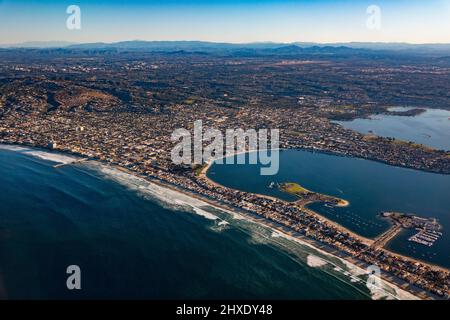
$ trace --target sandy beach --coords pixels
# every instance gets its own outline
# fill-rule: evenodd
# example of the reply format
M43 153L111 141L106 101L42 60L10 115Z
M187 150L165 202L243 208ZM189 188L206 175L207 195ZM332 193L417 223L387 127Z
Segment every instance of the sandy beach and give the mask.
M320 243L314 240L308 238L279 224L249 213L244 212L215 201L205 198L160 181L152 180L150 182L176 192L180 192L223 211L230 213L234 216L238 215L241 219L245 219L254 223L260 224L271 229L275 233L282 237L300 244L308 246L324 255L340 260L356 273L360 275L366 274L367 265L364 263L354 259L345 254ZM427 298L427 296L420 296L416 293L412 293L408 290L406 290L400 285L404 285L403 281L383 273L381 277L385 284L395 290L399 299L414 300ZM126 169L119 167L116 168L125 173L133 175L134 173ZM346 229L336 223L339 228Z
M332 226L341 232L346 233L357 239L363 243L367 245L371 245L376 239L367 238L356 233L350 230L336 222L325 217L315 211L302 206L301 209L306 211L310 214L315 216L318 219ZM427 265L434 269L439 271L450 272L450 270L446 268L436 265L430 263L425 261L400 254L387 249L383 248L383 250L393 255L419 263ZM207 175L208 170L210 169L213 163L216 159L208 162L203 168L199 175L201 178L206 180L213 185L218 186L224 188L229 188L210 179ZM290 202L274 197L266 195L260 194L256 194L258 196L276 201L281 201L285 202L289 204L295 205L295 202ZM336 205L339 207L346 207L350 205L348 201L340 198L340 202Z
M324 255L340 260L360 275L365 274L367 265L343 252L336 250L314 240L308 238L275 222L273 222L255 215L224 204L214 200L209 199L165 182L157 180L129 170L119 166L103 163L99 161L91 160L104 167L109 167L128 175L144 180L151 185L160 187L163 193L165 189L195 200L223 211L227 212L240 219L245 219L254 223L261 224L273 230L273 232L288 239L310 247ZM418 290L412 291L407 287L407 283L399 279L388 274L382 273L382 278L389 287L393 288L401 299L417 299L430 298L431 296ZM58 156L61 155L61 163L68 165L76 164L80 159L70 154L64 155L64 153L48 151L45 150L38 154L28 153L27 154L58 163ZM350 231L338 224L311 211L315 215L322 220L333 225L342 232L347 232L365 242L371 243L373 240L362 237ZM202 177L219 186L219 185L205 176L212 163L212 161L205 166L201 172ZM280 199L262 195L261 196L274 200L280 201ZM205 213L205 217L209 219L214 219L216 218ZM10 150L14 148L25 148L20 146L10 146ZM73 162L68 158L73 156ZM44 155L48 153L48 158ZM26 151L29 150L27 145Z

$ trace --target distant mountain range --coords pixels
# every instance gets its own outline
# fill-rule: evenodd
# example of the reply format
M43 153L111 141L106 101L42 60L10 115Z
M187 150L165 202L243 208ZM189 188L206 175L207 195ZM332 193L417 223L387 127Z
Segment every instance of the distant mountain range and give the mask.
M38 48L36 49L43 48L41 49L48 48L61 48L73 45L76 45L76 43L63 41L29 41L31 42L26 42L15 44L0 45L0 48Z
M9 45L2 45L1 48L15 49L19 48L40 49L56 49L60 48L74 50L116 50L158 52L185 52L189 53L198 52L208 53L217 52L239 54L243 55L250 54L283 54L324 53L331 52L336 53L363 52L364 50L391 51L406 53L418 53L442 55L450 55L450 44L419 44L397 43L354 42L344 43L315 43L297 42L288 44L284 43L264 42L239 44L197 41L146 41L136 40L111 43L96 42L98 43L74 43L61 41L39 42L27 42L19 44Z

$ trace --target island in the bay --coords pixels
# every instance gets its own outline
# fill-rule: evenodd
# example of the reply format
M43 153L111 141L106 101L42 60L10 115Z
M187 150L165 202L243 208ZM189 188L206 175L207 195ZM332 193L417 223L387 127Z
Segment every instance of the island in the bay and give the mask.
M327 204L325 205L332 205L340 207L344 207L349 205L348 201L336 197L315 192L309 190L297 183L289 182L282 183L276 184L281 191L294 195L299 199L294 203L304 208L308 204L315 202L322 202Z
M450 87L450 61L433 53L431 57L411 47L409 53L340 46L304 46L276 44L245 47L241 46L191 43L138 43L129 42L104 45L88 44L55 49L0 49L0 143L47 148L116 166L169 188L173 188L217 205L260 217L274 228L304 238L361 266L378 265L387 281L401 281L405 288L418 296L448 298L450 294L450 270L401 255L383 248L383 239L369 241L307 208L304 203L320 200L335 205L347 205L344 200L308 191L299 185L286 184L281 187L298 196L298 206L286 201L221 186L207 178L203 171L194 166L176 165L171 161L172 133L179 128L192 128L194 120L202 120L204 126L224 131L230 128L280 128L281 149L303 149L374 160L391 165L442 174L450 174L450 155L448 151L436 149L412 142L359 133L345 128L334 121L363 118L373 114L389 113L389 107L408 106L419 108L448 108L450 104ZM403 227L408 223L418 223L416 218L391 213L389 219ZM428 229L415 237L431 243L433 237Z

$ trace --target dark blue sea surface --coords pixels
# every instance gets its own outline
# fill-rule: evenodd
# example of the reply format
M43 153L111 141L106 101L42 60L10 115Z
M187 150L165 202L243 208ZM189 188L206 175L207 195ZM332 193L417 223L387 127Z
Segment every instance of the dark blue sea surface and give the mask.
M437 218L442 226L443 235L432 248L407 241L408 232L403 233L400 237L388 244L389 248L397 252L450 268L450 175L437 174L386 165L378 162L299 150L285 150L280 153L280 170L276 176L260 176L260 165L226 165L214 164L207 173L210 178L223 185L240 190L274 196L290 201L296 198L270 187L271 182L295 182L312 191L339 197L350 202L348 208L328 207L321 203L312 203L309 208L363 236L373 238L390 228L389 222L379 217L382 211L393 211L416 214L420 216Z
M337 267L345 269L345 265L331 258L332 263L321 267L312 267L305 264L308 256L321 254L306 246L294 244L280 237L271 237L272 230L244 220L234 219L220 210L206 207L201 209L221 217L221 220L209 220L193 212L192 208L172 207L151 196L143 196L146 186L135 184L134 189L116 181L100 170L98 165L76 164L54 168L55 163L16 151L0 149L0 298L14 299L131 298L157 299L236 298L311 299L369 299L371 295L364 282L352 283L347 275L334 271ZM71 291L66 288L66 267L77 264L81 269L81 291ZM171 202L178 202L172 197Z

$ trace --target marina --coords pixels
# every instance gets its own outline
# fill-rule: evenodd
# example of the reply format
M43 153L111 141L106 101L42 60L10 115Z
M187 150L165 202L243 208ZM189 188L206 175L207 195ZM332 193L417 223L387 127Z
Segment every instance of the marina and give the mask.
M437 240L444 234L438 231L442 228L435 218L425 218L414 215L395 212L383 212L380 216L391 220L393 224L392 228L378 239L377 240L382 239L383 246L385 245L397 235L402 229L414 229L418 232L416 234L408 238L408 240L425 246L432 247Z
M410 241L424 245L430 247L432 247L435 243L442 235L442 233L440 232L435 231L431 230L415 229L419 232L413 236L408 239L408 241Z
M447 256L450 240L449 235L446 231L450 226L448 211L450 204L447 191L450 187L450 177L446 175L432 174L419 171L398 168L375 162L336 156L299 150L286 150L280 154L280 172L274 177L263 177L258 175L257 166L245 165L227 166L213 165L208 172L209 177L219 183L236 189L276 197L297 204L302 201L299 197L282 191L278 188L286 182L295 182L305 189L317 193L331 196L348 201L349 205L341 207L329 202L317 202L305 204L305 207L319 214L325 218L333 221L364 237L372 239L376 247L385 249L445 267L450 267L450 262ZM443 233L430 247L412 241L408 241L416 227ZM398 213L387 219L381 216L382 212ZM393 218L400 219L403 225L394 228ZM408 246L417 244L413 249Z

